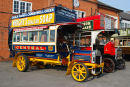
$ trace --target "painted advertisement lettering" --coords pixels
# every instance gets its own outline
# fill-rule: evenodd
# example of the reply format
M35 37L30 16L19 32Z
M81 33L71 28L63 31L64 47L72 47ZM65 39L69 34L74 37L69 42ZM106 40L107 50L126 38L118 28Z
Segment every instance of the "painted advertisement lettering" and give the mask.
M84 25L83 29L92 30L93 30L93 21L85 21L81 23Z
M45 24L47 24L54 23L54 19L55 15L54 13L50 13L48 14L44 14L30 17L25 18L17 19L12 20L11 28L12 26L12 28L17 27L21 27L34 25Z

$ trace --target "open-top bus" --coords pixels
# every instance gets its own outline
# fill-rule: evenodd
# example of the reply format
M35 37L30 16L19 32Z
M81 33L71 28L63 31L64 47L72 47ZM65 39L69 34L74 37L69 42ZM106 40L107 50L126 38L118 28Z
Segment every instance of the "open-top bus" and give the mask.
M39 68L46 68L48 64L55 65L66 65L68 66L66 75L67 75L71 74L75 81L83 81L87 79L89 75L89 72L94 75L98 75L102 73L103 71L104 62L103 64L102 61L102 57L100 51L95 51L97 50L92 51L88 51L82 50L77 46L73 46L73 44L74 40L71 40L71 39L76 31L82 28L83 26L82 24L75 22L69 22L67 21L68 22L56 23L58 22L52 23L51 23L44 25L40 25L42 24L36 26L30 25L32 26L22 27L18 28L17 26L10 29L9 36L10 37L9 42L10 51L13 51L14 56L13 63L13 67L17 67L18 70L22 72L27 71L29 66L37 65ZM55 11L59 11L61 17L61 11L64 12L66 11L68 15L68 12L63 8L60 9ZM54 19L52 14L51 19L60 21L60 17L56 17L55 15ZM53 13L56 15L58 15L59 14ZM65 15L62 15L62 16L66 16ZM57 7L54 8L57 9ZM66 21L66 17L65 18Z

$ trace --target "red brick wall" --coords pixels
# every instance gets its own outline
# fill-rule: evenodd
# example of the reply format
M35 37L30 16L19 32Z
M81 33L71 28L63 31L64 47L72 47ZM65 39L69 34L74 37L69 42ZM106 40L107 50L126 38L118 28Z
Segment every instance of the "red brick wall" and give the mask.
M93 3L85 1L80 0L79 2L80 4L79 8L75 8L75 10L85 11L86 14L84 15L87 17L93 15L96 15L97 13L97 11L96 12L94 11L98 9L97 8L97 4L95 3ZM92 15L91 13L91 7L92 9Z
M14 12L12 11L13 7L13 0L0 0L0 61L4 60L8 60L9 59L10 51L7 49L9 49L8 44L8 27L10 26L8 26L10 22L9 23L9 19L10 19L12 15L15 15L13 14L8 14ZM32 10L35 10L47 7L49 6L48 0L21 0L23 1L32 2ZM7 13L4 13L5 12Z
M94 3L89 2L81 0L78 0L80 4L78 8L75 7L74 10L78 10L83 11L87 14L84 16L91 16L91 7L92 9L92 15L96 15L98 13L96 12L95 14L95 9L97 9L97 5ZM54 3L61 4L66 7L70 9L73 9L73 2L72 1L74 0L54 0ZM98 0L89 0L94 2Z
M0 57L0 61L4 59L5 59L5 60L9 58L8 43L8 27L9 19L11 16L11 14L7 14L12 12L12 6L11 6L13 2L11 1L13 0L0 0ZM2 12L9 12L7 13L1 13Z

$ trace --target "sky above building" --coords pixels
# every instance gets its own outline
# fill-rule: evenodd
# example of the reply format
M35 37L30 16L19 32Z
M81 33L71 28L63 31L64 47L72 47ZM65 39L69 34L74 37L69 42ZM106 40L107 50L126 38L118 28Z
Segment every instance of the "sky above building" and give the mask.
M124 11L124 12L129 11L130 11L130 0L97 0L100 1L111 6Z

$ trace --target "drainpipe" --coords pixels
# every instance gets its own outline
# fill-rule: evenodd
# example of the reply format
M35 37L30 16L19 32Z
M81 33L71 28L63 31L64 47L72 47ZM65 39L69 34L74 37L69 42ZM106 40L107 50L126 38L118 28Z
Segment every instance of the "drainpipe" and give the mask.
M72 0L72 10L74 10L74 0Z

